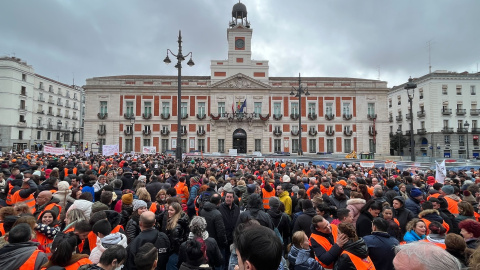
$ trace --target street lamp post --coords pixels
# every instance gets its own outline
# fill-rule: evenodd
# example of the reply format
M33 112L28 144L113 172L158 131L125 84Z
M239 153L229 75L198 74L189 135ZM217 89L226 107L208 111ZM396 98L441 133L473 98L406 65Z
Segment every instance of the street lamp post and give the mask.
M410 137L411 157L411 161L415 161L415 149L414 151L415 145L413 131L413 109L412 105L414 96L414 90L417 86L417 84L413 83L413 79L410 77L408 81L408 82L404 88L405 89L407 90L407 94L410 108L409 107L410 123ZM411 95L409 90L413 90L412 91Z
M466 159L469 159L469 149L468 132L470 124L469 125L468 121L466 121L465 120L464 127L466 131L466 138L467 146Z
M167 55L164 61L167 64L172 63L168 55L169 53L177 59L177 63L175 67L178 71L178 77L177 112L177 132L176 155L176 159L180 161L182 156L181 141L181 71L182 67L181 62L185 60L185 57L188 57L190 54L190 59L186 64L191 67L195 64L192 59L193 54L190 51L187 55L183 55L182 50L182 39L181 32L179 29L178 44L178 53L174 54L171 50L167 49Z
M398 154L400 157L401 153L401 141L402 131L399 126L397 130L398 144Z
M299 127L298 131L299 145L298 143L299 148L297 154L299 155L303 155L302 140L302 129L301 120L302 116L301 114L302 102L302 98L301 100L302 92L305 96L309 96L311 94L308 92L308 88L303 88L301 84L301 77L299 72L299 79L298 77L299 85L297 90L295 87L292 87L292 90L290 94L292 96L298 97L299 101L299 111L298 122L299 120L298 129Z
M134 133L135 127L134 129L135 121L135 115L134 115L130 117L131 130L132 140L132 151L135 151L134 145L135 141Z

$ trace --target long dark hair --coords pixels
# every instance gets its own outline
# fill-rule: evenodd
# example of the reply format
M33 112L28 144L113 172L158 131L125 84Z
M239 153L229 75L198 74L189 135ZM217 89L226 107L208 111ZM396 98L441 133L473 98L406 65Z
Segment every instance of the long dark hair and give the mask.
M59 239L55 246L52 247L54 251L50 259L51 264L56 265L63 267L67 266L71 259L78 243L78 238L72 231L71 233L65 234L63 238Z
M40 215L38 220L37 223L39 224L43 224L42 221L43 216L47 213L49 213L51 214L53 218L53 222L47 226L53 227L59 224L59 223L57 219L57 215L54 211L50 210L46 210Z

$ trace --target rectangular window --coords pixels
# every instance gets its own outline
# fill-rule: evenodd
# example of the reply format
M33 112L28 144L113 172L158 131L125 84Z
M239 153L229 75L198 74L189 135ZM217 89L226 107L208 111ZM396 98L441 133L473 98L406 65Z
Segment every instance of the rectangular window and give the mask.
M388 102L388 107L391 108L392 106L392 101L390 98Z
M38 118L37 121L37 127L42 127L42 118Z
M399 105L401 105L401 96L397 96L398 104Z
M471 94L472 95L476 95L476 89L475 85L471 85L470 88L471 92L470 90Z
M61 88L58 88L57 94L60 95L62 95L62 92Z
M316 104L314 103L308 103L308 114L311 115L315 115L316 113Z
M442 94L444 95L448 95L448 85L442 85Z
M309 153L316 153L316 139L309 139Z
M36 139L39 140L41 140L41 136L42 132L41 131L37 131L37 135Z
M274 115L278 117L278 116L282 115L282 111L281 102L274 102L273 106L274 108Z
M25 100L20 100L20 109L25 110L26 109L26 105L24 104L26 104Z
M181 102L181 117L184 118L188 117L187 104L187 102Z
M133 126L131 125L126 125L126 130L128 134L132 134L133 132Z
M168 117L170 113L170 103L168 102L162 102L162 114L164 117Z
M218 152L220 153L224 153L225 151L225 140L223 139L218 139Z
M291 105L291 114L296 115L300 114L299 113L299 106L298 102L292 102Z
M19 122L25 123L26 121L25 120L25 116L24 115L20 115L19 118Z
M166 134L166 133L168 130L168 125L162 125L162 133Z
M151 131L150 125L145 125L144 128L145 133L150 133Z
M169 139L162 139L161 144L161 150L163 153L167 150L169 150Z
M274 139L274 152L280 152L282 151L281 144L281 139Z
M376 145L373 139L369 139L369 149L371 150L368 150L372 153L376 153Z
M21 93L20 94L24 96L26 96L26 87L25 86L21 86Z
M127 116L130 116L128 117L134 116L134 102L132 101L127 101L126 104L126 112Z
M465 139L464 135L458 135L459 142L459 146L465 146Z
M298 153L299 149L299 140L297 139L292 139L292 143L291 152L294 153Z
M200 118L201 116L201 118L205 116L206 112L205 106L205 102L198 102L198 114Z
M327 153L334 153L334 140L332 139L327 139Z
M298 125L295 125L291 126L291 128L293 133L297 133L299 130Z
M478 135L474 135L473 138L473 146L479 146L479 136Z
M375 103L368 103L367 111L368 115L374 116L375 114Z
M203 153L204 151L205 153L205 139L198 139L198 143L197 141L198 146L198 150Z
M51 132L47 132L47 140L51 140Z
M461 95L462 93L462 89L461 85L457 85L456 88L456 95Z
M27 75L26 74L22 74L22 81L26 81L27 79Z
M255 150L253 151L261 152L262 145L261 144L261 139L255 139L255 144L254 148Z
M225 116L226 112L225 102L218 102L218 114L221 116Z
M254 112L257 117L262 113L262 102L254 102ZM245 113L245 110L244 111Z
M43 82L40 82L39 85L39 89L44 90L44 86Z
M333 115L333 103L329 102L327 104L326 102L325 110L325 114L329 116Z
M346 153L350 153L352 151L351 148L351 139L344 139L344 152Z
M70 133L64 133L64 141L68 142L69 140L70 142Z
M274 126L274 132L277 133L282 132L281 127L282 126Z
M187 139L181 139L180 141L180 145L182 152L182 153L186 153L188 148L187 147Z
M143 146L150 146L150 139L143 139Z
M444 129L448 128L449 126L449 120L443 120L443 125Z
M21 130L19 130L19 131L18 135L19 133L18 138L19 140L23 140L23 131Z
M420 88L419 91L419 99L423 99L424 95L423 90L423 88Z
M181 128L181 133L183 134L187 133L187 126L186 125L182 125Z
M99 127L99 131L102 133L106 132L106 125L104 124L100 124Z
M144 112L145 116L149 117L147 116L151 115L152 111L151 101L150 103L150 101L146 102L148 101L144 102Z
M350 103L343 103L343 115L349 116L351 113L350 107Z
M49 85L49 92L53 93L53 86L51 85Z
M133 150L133 139L125 139L125 152L132 152Z
M66 97L69 98L70 98L70 94L68 90L66 92Z

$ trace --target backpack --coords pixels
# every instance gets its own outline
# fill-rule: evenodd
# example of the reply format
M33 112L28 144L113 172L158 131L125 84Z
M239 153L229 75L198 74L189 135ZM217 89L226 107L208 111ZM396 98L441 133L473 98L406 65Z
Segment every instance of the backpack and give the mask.
M280 240L283 246L284 243L283 238L281 234L278 229L278 227L281 223L283 216L283 214L282 214L279 222L276 227L275 225L274 227L274 231L277 237L279 237Z
M213 193L212 191L204 191L197 197L196 204L199 210L203 209L205 202L209 202L211 197Z

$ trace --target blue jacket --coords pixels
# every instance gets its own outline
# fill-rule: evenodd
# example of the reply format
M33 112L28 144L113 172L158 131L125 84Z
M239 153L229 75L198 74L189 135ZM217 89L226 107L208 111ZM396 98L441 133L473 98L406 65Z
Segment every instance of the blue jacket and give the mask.
M187 207L191 209L193 209L195 208L195 204L194 203L196 198L198 194L198 191L200 187L200 185L195 185L191 187L189 197L187 203Z
M412 230L408 231L407 231L403 239L408 243L425 239L427 237L424 235L421 237Z
M376 269L394 269L393 260L395 256L395 252L394 250L395 246L399 245L399 241L394 237L390 236L387 232L378 232L374 231L371 235L364 236L363 238L368 248L368 252L371 259Z
M315 259L310 257L310 250L300 249L299 249L293 245L292 245L290 251L288 255L288 260L290 264L290 269L299 270L323 270L323 268Z
M405 201L405 208L411 211L416 218L421 211L421 209L420 202L414 198L410 197Z

